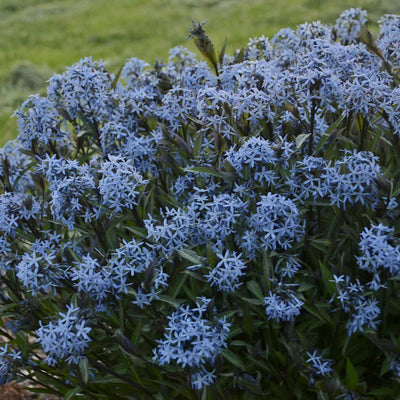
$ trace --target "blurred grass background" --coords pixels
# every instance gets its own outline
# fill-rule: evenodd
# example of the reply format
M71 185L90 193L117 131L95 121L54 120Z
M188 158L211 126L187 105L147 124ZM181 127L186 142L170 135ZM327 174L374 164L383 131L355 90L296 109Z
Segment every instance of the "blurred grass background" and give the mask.
M180 45L196 52L193 42L186 39L191 16L196 22L208 20L205 28L218 51L227 38L227 54L246 45L249 37L264 35L270 37L283 27L295 27L300 23L320 20L325 23L331 23L347 8L360 7L368 11L371 22L371 30L376 32L378 19L384 14L400 14L400 0L212 0L10 0L0 0L0 146L17 135L16 122L10 115L32 93L45 93L47 79L56 72L61 72L68 66L87 56L106 61L110 72L116 72L128 57L138 57L152 64L157 57L167 59L169 48Z

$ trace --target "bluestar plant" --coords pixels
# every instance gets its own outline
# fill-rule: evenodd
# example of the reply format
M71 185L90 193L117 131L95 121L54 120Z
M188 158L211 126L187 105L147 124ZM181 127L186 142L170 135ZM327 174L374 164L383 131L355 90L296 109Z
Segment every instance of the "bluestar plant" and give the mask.
M271 38L251 38L247 47L231 55L216 52L201 23L189 29L205 61L180 46L171 50L167 62L153 65L131 57L116 75L108 72L104 63L87 57L49 80L47 96L30 96L15 113L19 127L18 138L0 149L0 338L0 383L28 379L40 384L43 391L66 398L143 399L395 399L400 391L399 271L400 265L400 115L399 16L383 16L376 40L368 30L366 10L346 10L331 27L318 22L301 24L297 29L283 29Z

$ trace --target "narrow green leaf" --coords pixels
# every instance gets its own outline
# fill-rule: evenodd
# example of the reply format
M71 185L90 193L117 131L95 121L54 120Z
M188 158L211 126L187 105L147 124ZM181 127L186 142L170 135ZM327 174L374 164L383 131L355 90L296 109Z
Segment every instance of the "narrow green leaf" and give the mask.
M317 306L313 307L306 304L303 304L303 308L311 314L318 318L321 321L330 325L333 325L333 322L328 313L322 308L322 304L319 305L320 307Z
M241 369L242 370L246 370L246 369L243 363L240 358L236 354L231 351L227 349L223 349L221 352L222 357L224 358L230 363L236 367Z
M93 383L104 384L120 384L121 382L121 380L120 379L115 377L116 376L109 375L105 375L107 376L95 376L92 381Z
M301 134L297 136L295 140L296 148L297 150L301 148L309 137L311 136L311 133L307 133L309 134Z
M310 289L315 287L315 285L309 282L304 281L302 282L301 282L297 290L297 292L304 292Z
M392 364L392 358L390 357L386 357L383 363L382 363L379 375L381 377L385 374L390 371Z
M355 368L354 367L349 358L347 358L346 363L346 381L347 387L351 390L352 390L357 386L359 382L359 378Z
M195 265L201 264L203 263L203 259L194 251L189 249L184 249L186 250L177 250L178 254L183 258L189 261Z
M191 121L196 124L200 126L204 126L204 122L197 118L189 114L185 113L183 113L184 116ZM200 134L199 136L201 136Z
M89 363L87 357L83 357L80 361L79 363L79 367L82 379L82 380L86 386L89 380Z
M330 240L324 239L318 239L312 238L310 241L310 246L311 246L325 253L327 250L328 249L332 247L332 243Z
M65 395L63 399L65 400L69 400L71 399L77 394L81 391L81 388L77 387L79 388L75 388L68 391Z
M176 298L178 295L178 294L182 288L188 278L188 275L183 273L182 273L180 278L176 284L172 287L172 292L170 297L172 298Z
M343 131L337 129L344 119L345 117L345 113L343 113L338 119L331 124L327 131L323 134L321 139L319 140L318 145L316 150L316 154L321 150L324 144L328 141L332 140L336 135L341 133Z
M257 282L253 280L254 281L250 281L246 282L246 286L251 293L260 301L263 303L264 303L264 296L261 288Z
M324 286L328 293L328 294L332 295L335 291L335 285L333 281L332 283L333 278L333 274L328 269L325 265L324 263L320 262L320 266L321 276Z
M398 394L396 386L390 388L386 386L387 387L383 387L376 389L375 389L367 393L365 393L369 396L374 396L374 398L384 398L396 400L400 399L398 398L400 397L394 397L399 395Z
M124 66L124 63L119 69L112 82L112 85L111 85L113 89L115 89L119 79Z
M197 280L201 281L205 281L205 280L202 275L196 273L196 272L195 272L187 269L183 271L183 273L188 275L192 277Z
M400 193L400 184L399 184L395 187L397 188L394 188L392 195L392 197L397 197Z
M148 238L147 237L147 231L146 229L135 226L126 226L125 224L124 228L134 233L138 236L144 239Z
M264 304L264 301L263 301L256 299L252 298L242 297L242 300L245 301L245 302L250 304L259 306Z
M169 296L161 295L159 295L159 300L167 303L177 308L177 306L178 308L180 303L175 299Z
M225 39L224 44L220 52L219 53L219 64L222 65L223 63L225 52L226 51L227 39Z
M193 167L189 168L185 168L184 171L187 172L191 172L205 174L217 177L225 180L232 181L234 180L234 174L231 172L222 171L215 169L217 168L209 167Z
M195 157L200 155L200 154L202 150L203 139L203 135L202 134L198 134L194 142L193 147L193 154Z

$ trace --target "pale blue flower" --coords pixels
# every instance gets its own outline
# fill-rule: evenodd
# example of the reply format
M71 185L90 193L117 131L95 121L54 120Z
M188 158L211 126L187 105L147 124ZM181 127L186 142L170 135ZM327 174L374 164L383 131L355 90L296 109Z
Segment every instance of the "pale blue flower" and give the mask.
M360 236L359 248L361 255L356 257L359 267L374 274L381 273L385 270L389 272L392 277L399 276L400 272L400 245L395 246L393 245L394 237L394 229L380 224L378 225L373 225L369 228L366 227Z
M140 192L140 187L148 182L136 170L130 161L121 156L108 155L108 161L103 161L100 166L100 177L98 185L100 194L102 195L103 200L102 204L112 210L112 215L122 211L124 208L131 209L137 204L137 197Z
M322 358L324 352L320 353L316 350L312 352L307 352L308 359L306 359L307 367L307 371L309 375L309 384L315 384L315 378L328 378L332 375L334 371L332 367L333 365L333 360L329 359Z
M334 26L334 30L335 34L340 41L344 44L356 43L360 40L361 28L367 23L368 19L367 15L367 11L363 10L359 8L351 8L344 11L336 21Z
M285 249L290 248L292 243L300 240L303 234L303 226L300 217L299 211L296 205L292 200L281 195L269 192L266 196L260 196L260 200L257 204L257 210L248 220L249 225L258 235L262 246L266 249L270 249L275 250L279 247Z
M19 368L23 362L22 357L22 353L14 349L10 349L7 342L2 346L0 346L0 385L4 385L13 380L18 373Z
M182 305L173 313L168 318L169 322L164 339L156 341L160 344L154 350L154 355L153 359L161 365L170 364L177 364L183 368L188 367L195 371L192 376L193 380L193 386L199 389L204 385L212 383L214 378L212 373L206 372L205 367L214 365L215 359L223 348L227 346L226 342L229 332L230 324L224 319L219 319L215 317L211 320L203 316L210 302L210 299L200 298L196 302L197 308L192 308Z
M246 264L242 259L240 254L227 250L224 254L218 252L217 256L220 260L210 273L205 276L210 284L210 286L217 286L219 290L227 292L233 292L241 285L240 278L245 275L244 271L246 268Z
M283 321L293 321L301 313L301 309L304 302L297 297L294 291L288 288L281 284L279 284L277 288L269 291L269 295L264 298L264 303L266 315L268 316L268 319L272 319L278 322Z
M86 320L79 315L81 310L73 305L67 305L67 312L59 312L59 319L49 321L46 325L40 320L40 328L36 331L37 337L37 342L41 345L46 356L46 362L53 367L59 361L64 360L69 364L78 364L82 358L85 351L92 339L90 337L91 328Z

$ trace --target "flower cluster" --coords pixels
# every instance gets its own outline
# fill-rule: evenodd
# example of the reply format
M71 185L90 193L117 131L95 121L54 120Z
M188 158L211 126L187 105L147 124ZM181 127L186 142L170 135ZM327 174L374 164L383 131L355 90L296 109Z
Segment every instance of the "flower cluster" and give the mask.
M294 291L288 288L281 284L279 284L277 288L273 291L269 291L269 295L264 298L265 311L269 319L273 319L278 322L283 321L292 321L300 314L302 306L305 303L299 299L296 295Z
M325 377L330 376L333 372L332 366L333 362L332 360L322 358L322 354L321 356L316 349L312 353L306 352L308 357L306 361L307 362L310 375L309 379L312 384L316 376Z
M9 349L7 342L2 346L0 348L0 361L1 359L0 368L0 384L2 385L12 380L19 369L19 367L23 365L21 352L14 349Z
M360 236L360 241L359 246L361 255L357 257L358 264L360 268L378 276L384 271L388 271L390 277L398 277L400 273L400 245L393 246L394 237L393 235L394 229L380 224L378 225L373 225L369 228L366 227Z
M346 326L349 336L357 332L363 332L367 327L376 331L378 325L380 321L377 319L381 313L377 300L374 296L368 295L368 291L364 287L357 278L356 282L351 282L349 276L334 276L334 281L337 287L337 299L339 300L341 307L345 312L351 314Z
M206 277L211 286L216 285L220 290L228 292L234 292L242 283L238 280L246 273L242 272L245 270L246 266L244 262L241 258L241 254L238 255L235 253L230 254L228 249L225 254L216 254L220 260L218 263Z
M80 309L72 305L68 305L66 313L60 312L58 320L50 321L47 325L41 322L41 326L36 332L38 341L47 355L46 362L50 365L54 365L61 360L65 360L69 364L78 363L81 359L85 350L88 346L91 340L89 336L91 329L86 320L79 315Z
M196 308L192 309L188 306L181 306L170 316L168 316L169 323L166 329L165 338L159 341L159 344L154 351L154 358L162 365L173 362L183 367L187 366L191 367L194 371L192 375L192 385L198 389L213 382L213 373L206 369L207 365L213 366L216 357L226 345L226 340L229 333L230 324L224 319L218 319L210 320L204 317L207 312L211 299L201 298L196 301Z

